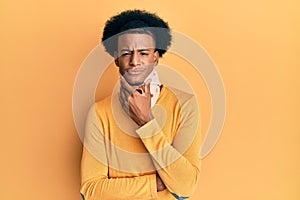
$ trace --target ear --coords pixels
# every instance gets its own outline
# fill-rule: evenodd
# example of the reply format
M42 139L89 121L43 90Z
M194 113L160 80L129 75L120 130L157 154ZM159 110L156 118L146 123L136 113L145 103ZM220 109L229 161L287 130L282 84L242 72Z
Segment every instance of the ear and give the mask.
M114 60L117 67L119 67L119 62L117 57L115 60Z
M156 49L154 52L154 61L155 65L157 65L159 60L159 53Z
M115 51L114 52L114 60L117 67L119 67L118 53Z

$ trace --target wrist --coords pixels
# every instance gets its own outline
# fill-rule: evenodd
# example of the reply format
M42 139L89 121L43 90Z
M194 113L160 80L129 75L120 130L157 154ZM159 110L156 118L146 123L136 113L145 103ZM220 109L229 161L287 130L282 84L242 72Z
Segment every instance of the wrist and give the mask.
M153 120L154 117L153 116L151 111L150 109L148 116L143 119L145 120L142 120L139 124L139 126L142 126L149 122L149 121Z

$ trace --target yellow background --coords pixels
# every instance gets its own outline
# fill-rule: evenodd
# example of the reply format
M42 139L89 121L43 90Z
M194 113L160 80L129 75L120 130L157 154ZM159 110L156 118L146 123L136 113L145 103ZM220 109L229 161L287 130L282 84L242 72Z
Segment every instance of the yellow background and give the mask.
M300 104L300 63L299 59L300 31L300 4L298 0L274 1L269 0L261 1L257 0L247 1L232 0L208 1L154 1L82 1L60 0L33 1L1 0L0 5L0 57L0 109L1 113L0 178L0 199L13 200L17 199L46 200L79 200L79 173L81 145L73 123L71 102L72 90L76 75L81 63L91 50L99 43L105 20L120 11L131 8L142 8L155 12L168 21L171 27L193 38L206 49L217 65L223 78L227 95L227 115L223 132L215 148L203 161L202 173L194 199L217 200L221 199L236 200L296 200L300 199L300 127L299 122ZM203 115L208 116L208 108ZM204 126L209 120L205 119Z

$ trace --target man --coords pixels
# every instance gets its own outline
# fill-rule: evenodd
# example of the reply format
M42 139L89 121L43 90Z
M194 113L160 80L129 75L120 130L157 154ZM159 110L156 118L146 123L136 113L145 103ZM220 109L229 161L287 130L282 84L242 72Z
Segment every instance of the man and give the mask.
M170 29L167 23L154 14L139 10L129 10L121 13L108 20L104 29L102 41L107 52L115 58L115 65L119 67L120 79L120 85L119 90L108 97L92 106L89 112L86 123L86 129L82 159L82 182L81 193L83 198L87 200L120 199L185 199L191 196L195 188L200 171L200 161L199 157L200 145L200 129L198 125L198 107L194 96L183 91L166 87L161 84L155 68L159 61L171 43Z

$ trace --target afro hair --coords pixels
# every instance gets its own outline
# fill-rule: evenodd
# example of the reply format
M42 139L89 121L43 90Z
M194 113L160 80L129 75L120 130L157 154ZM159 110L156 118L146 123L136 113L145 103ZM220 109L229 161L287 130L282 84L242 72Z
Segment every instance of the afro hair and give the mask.
M164 21L154 13L150 13L146 11L142 10L126 10L117 15L113 16L106 22L103 33L102 39L102 43L104 46L106 51L112 56L114 56L114 52L117 51L117 47L118 43L116 35L130 32L139 33L143 33L150 34L153 38L155 42L155 47L158 52L160 57L165 53L171 44L171 38L170 29L168 23Z

